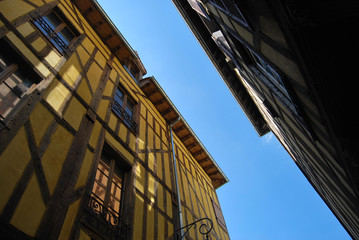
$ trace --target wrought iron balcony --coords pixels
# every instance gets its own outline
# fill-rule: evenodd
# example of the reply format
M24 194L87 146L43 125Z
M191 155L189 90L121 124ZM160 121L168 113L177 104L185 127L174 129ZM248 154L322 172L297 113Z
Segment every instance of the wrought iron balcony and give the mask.
M136 123L133 119L132 116L130 116L120 104L115 101L114 102L112 108L113 110L124 122L133 132L136 132L137 128L137 124Z
M56 47L64 53L68 51L69 49L68 43L67 43L61 38L47 22L44 17L38 15L32 19L32 21L45 35Z
M102 200L92 193L89 197L89 201L87 209L86 222L87 224L106 235L113 237L116 239L124 239L130 227L121 220L119 214L115 210L110 207L104 208Z

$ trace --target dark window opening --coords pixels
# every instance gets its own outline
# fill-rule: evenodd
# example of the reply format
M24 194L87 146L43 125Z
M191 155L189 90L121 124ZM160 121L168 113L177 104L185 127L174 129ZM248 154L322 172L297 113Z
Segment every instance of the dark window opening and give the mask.
M137 71L132 67L134 66L129 65L125 65L123 66L129 75L134 79L137 84L138 84L138 76L137 78L138 74Z
M215 4L221 11L225 12L235 20L240 22L241 23L245 26L249 27L248 23L246 19L243 15L237 4L232 0L214 0Z
M230 38L232 41L237 52L242 59L246 65L250 65L254 64L253 58L252 58L250 53L242 42L241 42L229 31L226 32L229 34Z
M40 77L29 65L11 46L3 37L0 41L0 119L2 123L8 115L11 113L14 108L21 100L26 94L29 89L35 84L39 83L41 79Z

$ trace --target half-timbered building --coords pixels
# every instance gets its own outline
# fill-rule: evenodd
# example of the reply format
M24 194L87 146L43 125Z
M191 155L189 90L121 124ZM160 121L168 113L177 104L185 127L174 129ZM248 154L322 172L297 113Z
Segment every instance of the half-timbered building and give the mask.
M309 1L291 0L173 0L174 4L205 51L257 132L260 137L272 131L302 172L351 236L359 240L359 162L357 120L352 107L358 102L355 84L357 63L349 56L356 56L359 52L358 37L355 33L359 22L359 1L341 0L326 1L314 0Z
M2 0L0 5L0 234L2 239L131 239L135 240L148 239L230 239L216 193L216 189L226 183L228 179L165 93L154 77L144 77L146 70L138 56L95 0Z

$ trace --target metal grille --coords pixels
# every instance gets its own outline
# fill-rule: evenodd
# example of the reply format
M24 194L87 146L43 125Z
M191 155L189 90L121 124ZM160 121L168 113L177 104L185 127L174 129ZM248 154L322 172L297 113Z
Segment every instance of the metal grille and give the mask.
M59 48L63 52L65 52L69 50L68 44L64 42L61 38L51 27L44 19L44 18L40 16L36 16L33 20L34 24L40 28L55 46Z
M112 108L114 111L125 123L132 131L136 132L137 126L136 122L133 119L123 108L120 104L115 101L112 107Z
M89 204L88 206L90 211L96 216L98 225L100 223L109 227L116 236L116 239L123 239L123 238L126 234L129 228L129 226L121 221L121 220L114 210L109 207L107 208L104 207L101 200L94 194L92 192L92 194L89 198Z

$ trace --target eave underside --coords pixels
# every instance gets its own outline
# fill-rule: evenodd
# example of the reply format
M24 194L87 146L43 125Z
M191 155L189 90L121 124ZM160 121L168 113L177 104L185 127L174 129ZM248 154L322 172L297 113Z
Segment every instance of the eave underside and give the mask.
M175 106L171 102L157 83L153 77L148 77L140 81L140 87L147 97L154 105L161 115L166 121L169 124L174 123L180 116L180 120L172 126L173 131L186 148L191 154L207 174L210 178L214 187L217 188L229 181L227 178L219 167L207 151L189 126L183 118L179 113Z

